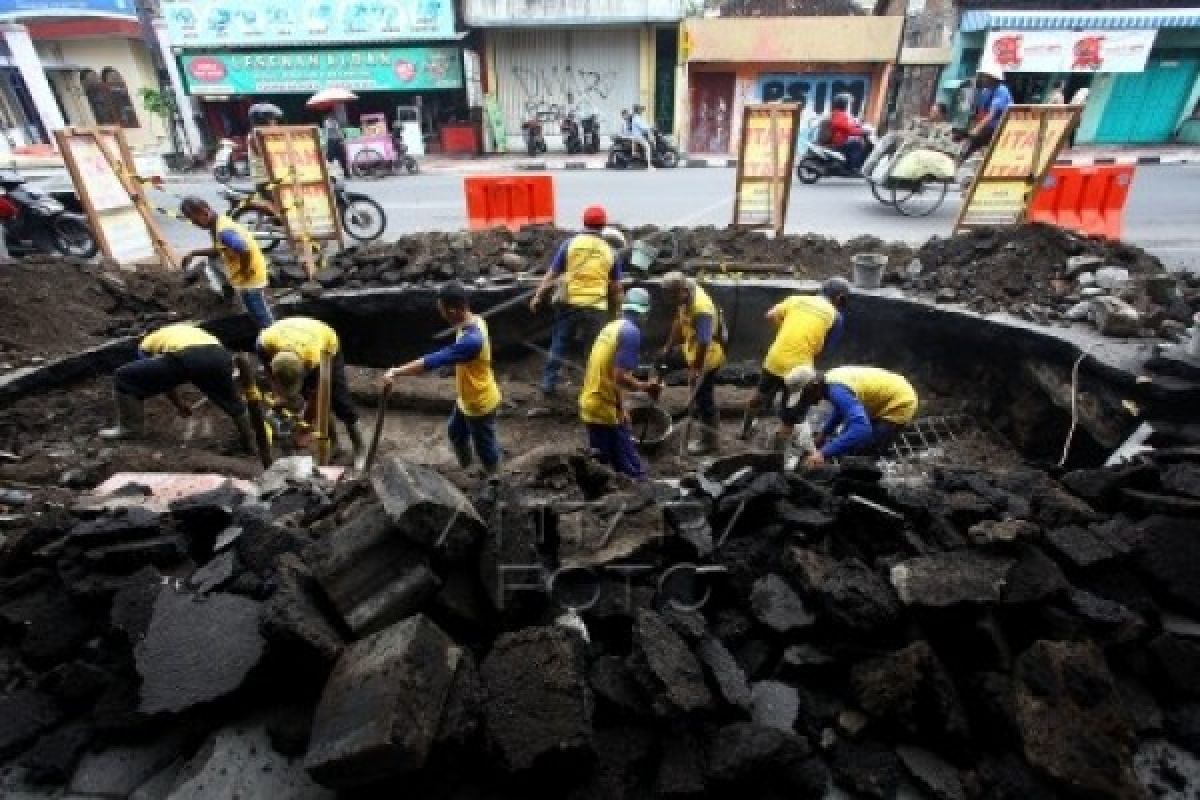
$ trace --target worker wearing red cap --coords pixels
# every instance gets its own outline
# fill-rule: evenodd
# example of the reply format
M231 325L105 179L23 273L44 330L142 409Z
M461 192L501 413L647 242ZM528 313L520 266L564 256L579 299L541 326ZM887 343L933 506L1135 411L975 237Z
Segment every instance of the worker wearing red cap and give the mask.
M545 295L553 288L556 311L551 344L541 384L543 395L551 396L556 392L563 359L569 353L580 355L587 353L600 330L612 316L619 304L621 269L615 254L603 234L609 219L603 206L593 205L585 209L583 217L584 231L571 237L559 247L541 283L535 291L529 307L534 313L538 311Z

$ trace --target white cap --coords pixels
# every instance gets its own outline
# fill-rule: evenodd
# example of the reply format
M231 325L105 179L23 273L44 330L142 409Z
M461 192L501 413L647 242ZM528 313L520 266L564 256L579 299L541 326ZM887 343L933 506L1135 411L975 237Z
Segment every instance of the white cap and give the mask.
M978 73L992 78L998 81L1003 82L1005 79L1004 74L998 67L992 66L987 66L979 68Z
M785 384L790 392L801 392L816 380L817 376L817 371L811 366L806 366L802 365L794 368L789 372L785 378Z

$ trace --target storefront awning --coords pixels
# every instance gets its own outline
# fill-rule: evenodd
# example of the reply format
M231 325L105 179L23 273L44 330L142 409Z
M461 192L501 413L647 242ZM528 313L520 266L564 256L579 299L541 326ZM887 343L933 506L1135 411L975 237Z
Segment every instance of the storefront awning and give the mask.
M1055 11L968 11L963 14L960 26L961 32L972 32L993 29L1032 30L1070 30L1083 29L1106 30L1133 30L1200 27L1200 8L1170 10L1164 9L1145 10L1061 12Z
M895 59L904 18L900 16L840 16L834 17L716 18L694 18L686 21L685 49L688 61L736 63L853 63L890 62Z

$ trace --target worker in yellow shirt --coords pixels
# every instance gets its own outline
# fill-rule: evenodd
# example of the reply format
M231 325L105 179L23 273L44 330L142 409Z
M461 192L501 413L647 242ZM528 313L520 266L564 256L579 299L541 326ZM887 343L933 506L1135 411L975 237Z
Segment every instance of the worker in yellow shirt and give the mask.
M260 333L256 344L260 359L265 366L274 390L291 408L301 411L311 420L315 417L315 403L311 402L315 396L322 354L327 353L332 356L331 393L331 410L346 428L351 442L355 469L361 470L365 456L364 440L358 427L358 413L351 397L346 376L345 360L336 331L319 320L302 317L291 317L272 324Z
M396 378L418 375L451 366L455 368L457 400L448 423L447 433L459 465L464 469L470 468L475 454L490 477L496 476L501 455L497 436L496 413L502 398L492 370L492 353L487 322L472 313L465 288L461 284L452 282L442 286L438 294L438 308L443 318L458 331L456 341L448 347L387 371L383 379L389 388Z
M563 360L570 353L583 354L588 352L598 332L615 313L620 297L621 267L611 245L604 236L608 218L606 210L600 206L590 206L583 212L584 231L571 237L559 247L541 283L535 291L530 303L531 311L537 313L546 294L556 288L555 313L551 343L541 383L541 390L548 398L556 393Z
M742 433L743 440L750 439L758 414L764 409L772 406L777 395L782 394L781 424L774 443L774 449L783 450L790 440L795 426L801 419L789 403L789 392L785 383L786 376L798 366L814 367L818 357L833 350L842 337L844 326L843 311L850 293L850 284L842 278L834 278L825 282L818 296L796 295L787 298L768 311L766 318L778 331L763 363L760 383L746 410Z
M829 459L844 455L880 455L887 451L899 430L913 420L918 408L918 397L912 385L903 376L880 368L859 366L843 366L822 373L806 365L794 369L787 377L788 388L793 394L791 404L801 412L824 399L833 406L833 412L815 441L817 448L807 459L808 465L820 465Z
M234 419L243 449L252 451L254 436L248 412L234 382L232 355L215 336L194 325L181 323L166 326L144 337L139 344L137 359L119 368L114 377L117 424L100 432L101 438L113 440L141 437L144 432L144 400L164 393L181 416L190 417L193 409L179 396L178 387L191 383L217 407Z
M180 212L196 226L208 231L212 237L213 247L190 252L183 260L184 269L196 257L219 257L224 264L229 283L240 298L245 308L261 330L271 325L274 320L266 299L265 291L268 284L267 261L260 247L248 230L227 216L215 212L207 202L197 197L189 196L181 202Z
M579 398L580 417L586 426L590 451L598 461L637 480L645 479L646 474L637 451L630 426L628 410L624 395L626 391L645 392L656 399L663 386L658 380L640 381L633 372L639 365L641 338L640 325L650 311L650 295L644 288L633 288L624 299L622 318L608 323L601 331L591 349Z
M698 437L687 445L690 455L702 455L716 451L719 446L719 414L715 397L716 375L725 362L724 342L727 338L722 313L707 293L694 279L688 278L681 272L675 271L664 276L661 287L678 310L663 353L669 352L680 340L689 375L690 404L687 412L699 423Z

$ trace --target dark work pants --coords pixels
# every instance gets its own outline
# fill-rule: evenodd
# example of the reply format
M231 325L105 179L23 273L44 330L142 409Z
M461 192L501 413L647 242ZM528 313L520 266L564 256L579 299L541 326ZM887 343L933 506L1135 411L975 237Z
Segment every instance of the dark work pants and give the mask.
M231 416L240 416L246 409L234 382L232 357L228 350L218 345L207 345L187 348L177 352L137 360L119 368L114 375L115 388L119 392L145 399L165 393L184 384L190 383L203 393L213 404Z

